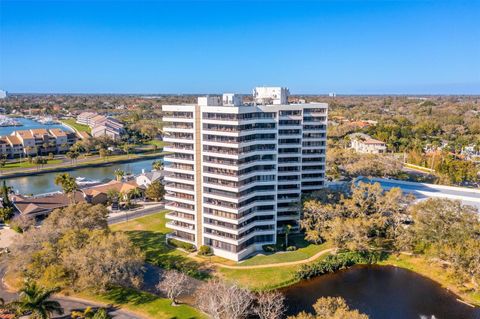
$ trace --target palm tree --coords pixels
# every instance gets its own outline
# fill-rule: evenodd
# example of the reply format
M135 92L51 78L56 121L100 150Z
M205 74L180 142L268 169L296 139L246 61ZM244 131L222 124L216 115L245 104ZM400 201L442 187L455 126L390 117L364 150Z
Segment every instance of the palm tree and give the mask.
M66 194L70 197L71 201L75 204L75 193L78 189L78 186L74 177L67 173L60 173L62 174L57 174L54 181L56 185L57 185L61 186L65 194Z
M288 236L291 232L292 226L288 224L286 225L284 225L283 230L284 230L285 238L285 250L288 246Z
M164 165L162 164L164 163L159 160L152 162L152 168L155 170L159 171L163 170Z
M118 170L115 170L114 174L116 178L117 181L121 181L125 175L125 171L120 169L116 169Z
M63 314L63 309L58 301L49 300L53 293L57 292L59 289L48 289L40 287L34 282L28 281L20 291L20 297L18 301L11 302L12 304L17 310L23 314L29 314L29 318L40 319L49 319L54 313Z
M135 188L131 190L130 191L128 195L129 197L134 199L134 201L135 203L137 198L138 199L142 194L142 193L139 188Z
M129 158L129 153L132 148L132 146L130 144L126 143L123 145L123 149L126 154L127 154L127 158Z

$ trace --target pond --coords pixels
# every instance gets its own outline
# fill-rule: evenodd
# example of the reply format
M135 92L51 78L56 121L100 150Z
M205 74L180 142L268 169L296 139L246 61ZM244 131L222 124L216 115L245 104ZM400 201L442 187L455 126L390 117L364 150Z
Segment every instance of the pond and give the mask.
M301 311L313 312L313 305L318 298L329 296L341 296L346 300L349 306L369 315L370 319L450 319L480 319L480 308L473 308L457 300L457 296L445 289L435 282L408 270L391 266L377 266L356 266L349 269L307 280L281 290L286 296L289 315L296 314Z

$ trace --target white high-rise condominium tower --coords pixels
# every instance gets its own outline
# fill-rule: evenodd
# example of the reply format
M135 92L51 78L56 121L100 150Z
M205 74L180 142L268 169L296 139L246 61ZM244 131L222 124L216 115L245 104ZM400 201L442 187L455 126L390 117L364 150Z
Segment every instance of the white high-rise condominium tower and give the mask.
M215 255L234 260L239 260L261 249L263 245L275 243L277 234L288 224L297 229L300 212L297 204L301 201L301 195L322 189L325 182L326 128L328 104L323 103L288 104L288 88L261 87L254 90L252 102L244 103L241 96L234 94L199 97L197 105L163 105L165 141L169 144L164 150L173 153L165 157L166 167L166 208L169 209L167 226L174 231L168 236L175 239L191 243L198 247L205 245L212 247Z

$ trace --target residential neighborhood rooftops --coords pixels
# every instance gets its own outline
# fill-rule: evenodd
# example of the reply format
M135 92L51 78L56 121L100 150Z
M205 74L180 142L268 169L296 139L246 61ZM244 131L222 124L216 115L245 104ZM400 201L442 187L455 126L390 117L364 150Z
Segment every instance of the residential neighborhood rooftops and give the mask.
M83 191L86 195L95 196L102 193L106 194L109 190L115 190L123 193L128 192L138 187L138 186L134 181L124 182L114 180L104 184L103 184L84 189Z
M11 199L13 203L19 212L23 215L34 216L41 215L45 215L49 213L55 209L64 207L68 206L71 202L70 197L62 193L56 193L50 195L38 197L31 197L20 195L13 195ZM75 202L81 202L85 201L83 193L80 191L75 192Z

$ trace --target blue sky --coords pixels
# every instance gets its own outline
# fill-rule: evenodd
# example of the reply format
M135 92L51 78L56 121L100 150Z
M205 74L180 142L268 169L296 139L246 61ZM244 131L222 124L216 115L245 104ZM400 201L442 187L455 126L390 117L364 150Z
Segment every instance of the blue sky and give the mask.
M445 0L417 1L262 1L193 1L189 2L171 1L31 1L27 2L0 0L0 88L13 92L127 93L163 93L250 92L255 85L280 85L289 87L292 93L385 94L480 94L480 1Z

